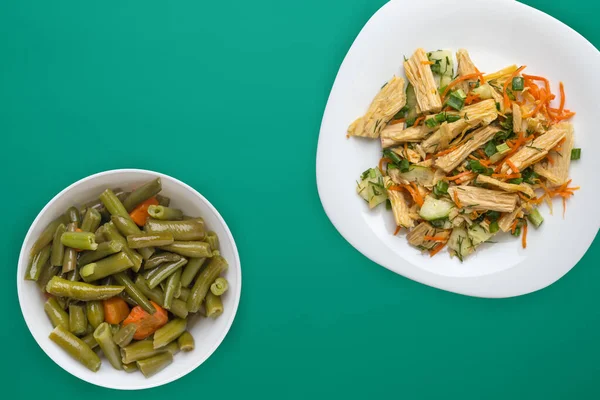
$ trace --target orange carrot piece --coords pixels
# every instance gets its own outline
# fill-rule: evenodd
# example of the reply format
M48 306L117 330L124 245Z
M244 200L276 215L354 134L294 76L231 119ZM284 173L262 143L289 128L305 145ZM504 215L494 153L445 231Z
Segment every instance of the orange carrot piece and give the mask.
M527 246L527 225L528 227L526 220L523 226L522 244L522 247L525 249Z
M401 226L397 226L394 232L394 235L396 235L400 232L401 228Z
M453 197L453 199L458 208L462 208L462 205L459 200L457 194L457 193L455 190Z
M401 191L405 189L404 186L398 185L394 185L387 188L388 191Z
M391 121L390 124L390 125L394 125L399 123L403 123L407 120L404 118L400 118L402 119L396 119Z
M435 63L432 61L421 61L421 64L426 65L432 65Z
M469 74L461 76L457 78L448 84L442 95L442 100L446 96L451 87L452 87L465 80L473 79L475 78L479 78L483 79L483 75L480 71L475 73Z
M510 167L514 174L515 173L520 173L520 171L510 159L509 159L507 160L506 161L507 165Z
M457 146L453 146L445 150L443 150L435 154L436 157L438 157L449 153L453 151L457 148Z
M514 73L512 73L506 81L503 86L503 93L504 105L506 108L510 107L511 103L507 93L508 83L512 83L512 79L518 75L526 66L521 66L521 67L517 69Z
M149 216L148 209L150 205L158 205L159 203L155 197L152 197L140 204L131 211L130 216L133 221L139 226L145 225L146 221Z
M428 235L424 236L424 240L430 241L434 241L441 242L445 241L449 238L437 236L426 236Z
M417 118L414 123L413 126L418 126L421 122L425 120L425 116L421 116Z
M129 311L129 307L127 303L120 297L113 297L103 301L103 304L105 316L105 321L110 324L119 324L128 317Z
M383 164L384 162L387 163L393 162L394 161L386 157L384 157L380 159L379 164L378 166L380 171L382 175L385 175L383 168Z
M453 181L463 177L470 174L470 171L465 171L456 175L449 177L444 178L449 181Z
M559 87L561 99L560 97L560 103L558 113L560 116L563 112L566 99L563 82L559 82Z
M133 337L136 340L141 340L146 338L168 322L168 315L166 310L151 300L151 303L157 311L153 314L150 314L144 310L139 306L134 307L123 322L123 326L133 323L137 326L136 331Z
M511 226L511 232L513 235L516 231L516 228L518 223L518 219L517 220L516 218Z
M432 257L438 253L446 244L448 242L442 242L444 243L440 243L433 248L430 252L430 257Z
M411 182L411 186L413 187L415 193L413 198L418 205L421 206L423 205L424 201L424 200L419 191L417 185L413 182Z

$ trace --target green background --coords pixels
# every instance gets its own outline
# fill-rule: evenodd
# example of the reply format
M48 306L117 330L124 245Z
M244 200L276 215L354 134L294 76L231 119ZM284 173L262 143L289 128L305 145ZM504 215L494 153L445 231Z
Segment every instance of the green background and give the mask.
M382 0L233 1L216 2L147 0L143 1L5 1L0 8L0 125L4 210L0 244L5 263L0 295L2 307L0 336L4 349L0 375L4 395L41 398L158 399L176 393L187 398L366 398L389 395L406 399L600 398L600 350L599 329L600 249L597 239L580 264L559 282L533 295L503 300L476 299L448 293L412 282L372 263L351 247L336 231L322 211L315 184L315 156L321 116L338 67L362 25L383 4ZM20 245L33 218L56 193L76 180L100 171L128 167L156 170L181 179L200 191L220 210L237 240L243 267L243 291L237 318L222 345L201 367L176 382L148 391L129 393L94 387L64 372L43 353L26 329L18 304L14 277ZM575 28L598 47L600 32L597 27L598 2L576 0L553 5L544 0L528 0L531 5L545 11Z

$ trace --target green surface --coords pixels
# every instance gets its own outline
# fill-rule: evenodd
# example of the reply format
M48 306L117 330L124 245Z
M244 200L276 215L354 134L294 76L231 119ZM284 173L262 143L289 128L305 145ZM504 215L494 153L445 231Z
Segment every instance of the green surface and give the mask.
M3 307L0 335L4 348L1 378L4 396L35 398L136 399L160 399L175 393L201 399L242 398L363 398L444 399L599 399L600 345L599 338L600 249L597 239L580 264L559 282L534 295L498 301L464 297L416 284L370 262L341 238L322 211L315 185L315 154L321 116L339 64L363 24L384 2L380 0L277 1L273 0L212 2L153 1L5 1L0 9L0 125L4 202L9 202L0 241L5 264L0 296ZM237 240L243 267L243 292L238 314L229 335L211 358L191 374L164 387L137 393L110 391L87 384L61 370L40 350L27 330L18 305L14 275L19 249L30 223L45 204L66 185L95 172L123 167L147 168L175 176L199 190L221 211ZM527 1L569 24L599 46L598 2L571 1L553 5L542 0Z

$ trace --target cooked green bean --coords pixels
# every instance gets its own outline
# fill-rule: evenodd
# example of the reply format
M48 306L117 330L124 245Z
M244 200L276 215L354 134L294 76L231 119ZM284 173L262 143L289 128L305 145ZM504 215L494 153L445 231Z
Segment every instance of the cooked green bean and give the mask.
M91 282L117 273L128 269L133 266L132 261L125 253L121 252L92 263L88 264L82 267L80 271L81 276L85 282Z
M148 208L148 214L153 218L161 220L181 220L183 216L183 212L181 210L167 207L159 205L150 205Z
M61 308L61 309L66 310L68 306L67 302L67 298L59 296L54 297Z
M219 250L219 240L217 234L211 231L206 234L205 241L209 243L213 251Z
M145 359L164 352L169 352L172 356L180 350L175 342L174 345L169 345L159 349L154 349L152 339L148 339L135 342L121 349L122 361L125 365L140 360Z
M48 261L43 268L37 281L38 286L45 292L45 288L50 279L54 276L60 274L62 267L60 266L52 266Z
M183 287L187 287L193 282L199 271L205 262L206 258L190 258L187 264L183 270L181 279L181 283Z
M62 266L63 261L64 257L64 245L62 244L60 239L62 235L66 230L66 226L61 223L56 229L53 238L51 250L51 265L56 266Z
M144 269L148 270L157 267L161 264L165 262L172 262L180 260L181 256L177 254L173 253L165 252L155 254L149 259L144 263Z
M104 225L102 225L98 227L98 228L95 232L95 242L99 244L107 241L105 234L105 229Z
M170 199L169 197L158 194L155 197L159 204L160 205L166 207L168 207L170 204Z
M84 335L87 330L88 325L86 315L83 307L79 305L71 304L69 307L69 328L70 332L77 336Z
M70 207L69 207L65 213L65 214L67 218L70 223L75 223L79 226L81 223L81 216L79 211L76 207L72 206Z
M163 305L166 310L170 309L173 300L175 296L174 296L177 290L180 285L181 273L181 269L179 269L172 274L167 278L166 287L164 291L165 295L165 299Z
M78 269L73 269L75 270L70 271L65 274L64 273L64 278L70 281L75 282L80 281L80 275Z
M53 327L60 325L64 327L65 329L69 330L69 316L65 310L60 305L55 297L50 297L44 304L44 309L49 318L51 322Z
M113 275L114 278L117 283L125 287L125 292L143 309L148 313L153 314L156 310L144 293L141 291L125 273L122 272L117 274Z
M207 317L216 318L223 313L223 306L222 301L220 296L215 295L210 291L206 294L205 303L205 311Z
M165 352L146 359L142 360L136 362L138 368L146 378L148 378L161 371L168 366L173 362L173 357L169 352Z
M134 264L132 268L134 272L138 272L141 266L143 259L141 255L134 250L129 248L127 245L126 239L121 235L115 225L111 222L104 225L105 228L104 233L108 241L113 240L120 242L123 246L121 251L127 254Z
M81 226L82 231L95 233L100 225L101 221L101 214L96 210L92 208L88 208L85 213Z
M164 295L163 291L158 288L150 289L147 284L145 279L138 275L135 281L135 285L151 300L160 305L161 307L164 306ZM183 301L175 298L172 302L170 312L178 317L182 318L186 318L188 314L187 304Z
M80 338L82 341L92 349L96 348L99 345L93 336L93 329L92 332Z
M221 296L222 294L228 290L228 282L225 278L221 277L219 277L212 283L210 289L213 294L217 296Z
M62 273L67 273L76 269L77 263L77 252L75 248L65 247L64 252L62 268ZM77 223L69 223L66 227L66 232L64 233L71 232L75 232L77 228Z
M199 275L195 282L187 302L187 307L190 312L197 312L211 285L227 267L227 261L220 256L217 256L212 258L207 266Z
M123 364L123 370L128 373L136 372L138 369L137 370L137 365L134 361L134 363L127 364Z
M185 257L200 258L211 257L213 254L208 243L204 242L192 241L175 241L173 244L165 246L161 246L160 249L167 251L173 252L181 255Z
M130 218L128 212L125 208L123 204L114 193L111 189L106 189L99 197L101 201L111 215L118 215L122 216L126 218Z
M140 186L131 192L131 194L122 202L127 212L130 212L137 206L141 203L158 194L162 189L161 180L160 178L156 178Z
M43 269L50 257L51 250L51 246L52 245L48 244L37 253L31 260L24 279L29 280L37 281L41 274Z
M112 241L104 242L99 244L96 250L92 251L82 252L78 260L78 264L81 266L100 260L109 256L120 252L123 248L123 244L114 240L110 240Z
M61 325L59 325L50 333L49 338L61 347L72 357L94 372L98 371L101 365L101 361L97 354L83 341L71 333Z
M152 276L147 282L149 287L153 289L160 284L163 280L167 278L172 274L183 267L187 263L187 259L183 258L181 260L171 263L167 263L156 269L157 273Z
M98 198L94 200L84 204L80 211L81 214L85 214L90 207L97 211L101 214L103 220L107 220L110 219L110 213L106 209L104 205L101 200ZM117 198L122 202L129 194L129 192L125 192L120 188L114 188L113 191Z
M116 215L111 216L111 221L116 227L123 236L127 237L130 235L135 235L143 233L138 226L128 216L127 218ZM151 257L155 250L153 247L143 247L138 250L139 252L145 260L149 259Z
M138 306L139 304L126 292L124 291L119 294L119 295L123 300L132 307Z
M156 349L163 347L170 343L174 341L186 330L187 326L187 319L175 318L160 328L154 333L153 342L153 347Z
M111 327L108 323L104 322L95 329L93 334L94 338L97 342L106 357L110 363L115 369L120 370L122 369L122 365L119 348L113 340L112 334Z
M177 340L178 346L179 344L179 349L184 352L188 352L194 350L195 346L194 338L193 337L189 331L186 331L181 334Z
M144 279L148 280L150 279L160 271L160 266L159 268L155 268L150 270L146 270L141 274L144 278ZM166 264L167 263L163 264L166 265Z
M86 308L88 321L95 330L105 319L103 303L100 301L87 301L86 304Z
M85 301L98 300L103 300L117 295L124 290L124 286L98 286L81 282L72 282L62 278L55 276L48 283L45 290L52 295L64 297L69 297L75 300Z
M39 252L45 247L51 243L57 227L62 223L68 223L66 216L63 214L56 219L49 223L49 224L44 230L33 245L30 250L30 257L32 257Z
M76 249L83 250L96 250L98 246L95 242L95 237L94 233L88 232L64 232L61 237L61 242L64 246Z
M155 246L162 246L172 244L174 241L173 235L167 231L163 233L143 233L131 235L127 235L127 242L130 248L137 249L145 248Z
M120 347L124 347L129 345L133 339L135 333L137 328L136 324L132 323L121 327L113 336L113 341Z
M168 232L172 233L175 240L188 241L199 240L203 240L205 236L205 231L204 222L202 219L198 219L175 221L166 221L149 218L144 226L144 231L151 233Z
M188 298L191 291L189 288L183 287L182 287L180 291L179 296L176 298L186 302Z

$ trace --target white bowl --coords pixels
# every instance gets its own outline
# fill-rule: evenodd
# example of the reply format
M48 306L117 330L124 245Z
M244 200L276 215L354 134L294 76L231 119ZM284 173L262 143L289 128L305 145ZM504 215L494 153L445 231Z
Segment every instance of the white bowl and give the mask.
M203 363L218 347L231 327L237 310L241 291L241 272L239 256L233 236L222 217L209 201L191 187L178 180L166 175L146 170L127 169L102 172L77 181L56 195L41 211L32 224L26 236L19 256L17 276L18 297L24 318L31 333L39 345L54 362L73 375L92 384L109 388L128 390L143 389L159 386L175 380L187 374ZM192 317L188 328L195 339L196 349L188 353L181 352L176 355L172 364L152 377L146 378L139 372L129 374L112 368L104 357L100 371L94 373L72 358L47 337L53 328L43 309L45 299L35 282L25 281L24 276L28 265L30 248L46 226L72 205L79 205L96 198L105 188L117 188L130 189L158 176L162 179L163 194L171 198L172 206L183 210L186 215L203 217L208 228L217 233L220 240L220 249L222 256L230 263L225 275L231 287L223 296L224 313L216 319Z

